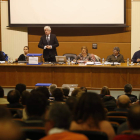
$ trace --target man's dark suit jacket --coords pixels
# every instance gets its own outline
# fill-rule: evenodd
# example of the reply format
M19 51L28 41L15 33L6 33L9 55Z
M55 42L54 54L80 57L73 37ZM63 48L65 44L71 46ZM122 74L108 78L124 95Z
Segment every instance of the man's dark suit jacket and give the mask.
M50 57L54 57L54 59L57 54L56 47L60 46L59 45L58 41L55 34L50 34L50 39L49 44L46 39L46 35L43 35L40 39L40 43L39 41L38 47L45 50L43 50L43 56L45 60L46 58L46 60ZM52 49L44 49L45 48L43 47L47 45L51 45L52 47Z

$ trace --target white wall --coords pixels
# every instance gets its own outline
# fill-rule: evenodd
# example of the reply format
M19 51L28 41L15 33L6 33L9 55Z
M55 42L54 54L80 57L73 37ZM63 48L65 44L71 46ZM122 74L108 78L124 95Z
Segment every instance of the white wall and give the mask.
M2 51L4 51L7 55L8 53L8 56L14 59L19 57L19 55L23 53L23 48L24 46L28 46L28 37L27 28L25 27L14 27L10 28L6 26L8 26L8 1L1 1L1 37L2 47Z
M136 51L140 50L140 0L131 0L131 8L132 6L131 11L131 59L133 55Z

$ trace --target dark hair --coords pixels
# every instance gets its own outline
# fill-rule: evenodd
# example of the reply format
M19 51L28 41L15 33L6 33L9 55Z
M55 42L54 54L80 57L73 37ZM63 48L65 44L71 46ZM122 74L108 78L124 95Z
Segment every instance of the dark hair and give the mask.
M28 48L29 51L29 47L28 46L24 46L25 49L25 47Z
M5 61L5 59L4 55L2 51L0 51L0 61Z
M30 92L25 90L25 91L22 92L21 101L22 105L26 105L27 99L29 98L30 94Z
M101 89L101 93L100 94L106 95L110 95L110 91L108 87L106 86L105 86Z
M4 97L4 91L2 87L0 85L0 98Z
M48 117L49 120L53 120L54 122L54 127L66 129L70 129L69 128L71 121L71 113L67 106L64 104L59 103L55 103L50 107Z
M45 95L48 100L50 96L50 95L49 91L47 87L43 86L44 87L38 87L36 90L36 91L40 91L41 92Z
M44 94L38 91L32 91L32 93L30 93L30 95L28 99L27 98L26 107L26 111L28 116L32 116L41 117L43 114L44 116L44 114L46 110L46 105L47 101Z
M68 96L70 89L69 87L63 87L62 89L65 96Z
M81 90L87 92L87 88L85 87L80 87Z
M15 89L19 91L20 92L20 96L25 89L26 91L26 86L27 85L23 84L20 83L16 85Z
M69 108L72 113L73 113L73 112L78 100L76 99L78 98L72 96L70 97L66 100L66 104Z
M130 84L126 84L124 87L124 91L127 93L132 91L132 85Z
M19 91L17 90L11 90L8 92L7 99L10 104L16 103L19 103L20 95Z
M97 94L98 93L86 92L88 93L83 93L81 97L80 97L78 102L75 108L74 113L74 121L76 121L78 123L82 123L86 122L86 120L90 117L92 117L95 125L97 127L99 127L99 122L106 119L106 117L103 104L100 98Z
M63 93L62 89L56 88L53 92L52 94L54 98L55 96L55 101L63 101Z
M128 112L128 121L130 125L130 127L134 130L139 130L140 128L140 124L139 126L140 122L140 105L135 105L133 106L132 106Z
M72 96L76 97L79 91L80 93L82 90L78 88L77 88L73 90L71 96Z

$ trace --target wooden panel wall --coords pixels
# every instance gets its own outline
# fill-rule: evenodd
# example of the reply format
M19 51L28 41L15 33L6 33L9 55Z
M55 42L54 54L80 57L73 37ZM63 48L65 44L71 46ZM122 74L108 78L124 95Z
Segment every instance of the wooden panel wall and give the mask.
M117 46L121 48L121 53L123 54L125 59L130 58L131 58L131 0L126 0L126 24L130 27L125 28L113 27L107 28L107 27L81 28L63 27L65 28L59 27L60 28L54 27L52 29L52 33L57 35L57 39L58 39L60 45L57 49L58 55L62 55L65 53L74 53L79 54L81 50L81 47L86 45L89 49L89 53L93 53L101 57L101 58L105 58L109 55L112 54L113 47ZM38 43L40 39L40 37L45 34L44 33L43 27L37 28L33 27L29 27L31 28L28 28L28 38L29 42L30 53L42 53L43 49L38 48ZM96 49L92 49L92 43L97 43L98 48Z

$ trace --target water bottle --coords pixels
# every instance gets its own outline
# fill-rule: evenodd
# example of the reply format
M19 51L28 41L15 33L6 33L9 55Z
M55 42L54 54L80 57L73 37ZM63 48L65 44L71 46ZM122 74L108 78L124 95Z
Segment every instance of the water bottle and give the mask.
M102 60L102 65L104 65L104 57Z
M68 62L67 60L69 66L70 64L70 57L68 57Z
M127 58L127 66L129 66L129 58Z

